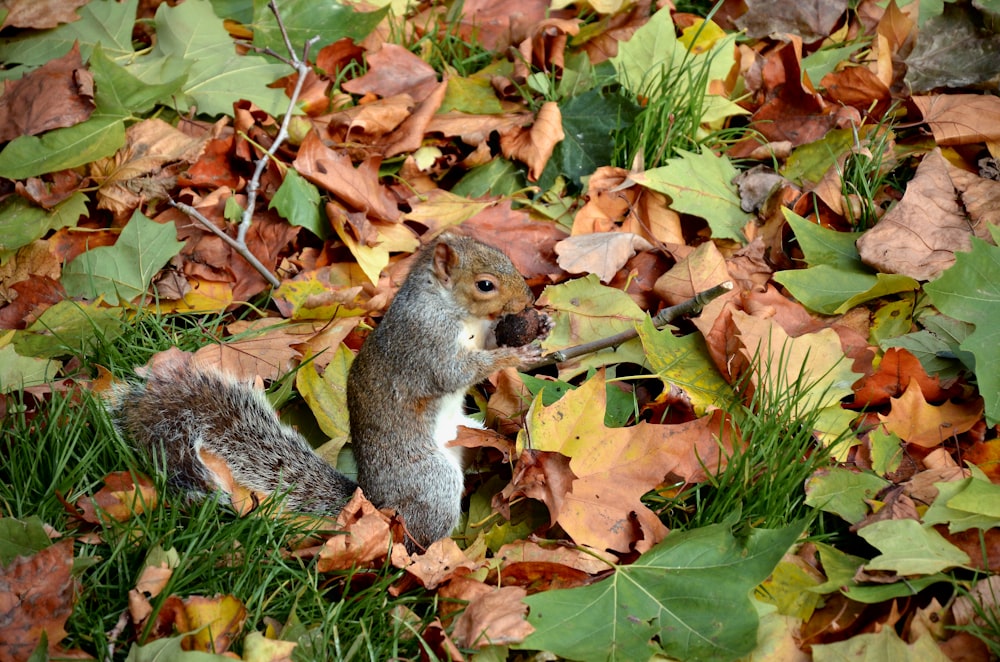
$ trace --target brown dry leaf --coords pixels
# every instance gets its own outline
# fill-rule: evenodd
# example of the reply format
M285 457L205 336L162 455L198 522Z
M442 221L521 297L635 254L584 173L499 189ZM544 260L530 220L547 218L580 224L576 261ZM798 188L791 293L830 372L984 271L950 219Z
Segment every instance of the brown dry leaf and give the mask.
M641 503L640 496L659 485L669 476L691 482L704 479L704 469L711 471L717 465L720 447L716 437L720 429L721 415L716 413L691 422L677 425L656 425L644 423L624 428L607 428L603 421L606 399L604 375L602 371L549 407L544 407L536 400L529 412L525 437L536 451L558 452L570 458L569 468L576 477L569 493L565 494L558 512L551 514L575 542L603 550L646 552L668 532L656 515Z
M81 518L90 523L99 523L106 517L110 517L115 521L124 522L156 506L159 496L151 480L143 475L122 471L108 474L104 478L104 486L92 496L80 496L75 505L82 511ZM138 479L138 485L133 479Z
M546 0L468 0L464 5L458 29L459 36L470 43L476 43L488 50L502 52L508 47L525 39L533 27L547 18L550 11L550 3Z
M16 557L12 562L0 568L0 622L2 629L0 640L0 660L20 661L29 659L44 633L49 643L49 653L53 652L66 635L65 624L73 609L76 582L71 574L74 557L74 540L69 538L50 546L30 557Z
M617 563L617 557L599 550L564 546L543 546L528 540L520 540L502 546L494 555L501 563L501 576L504 569L513 564L540 562L562 565L594 576L609 570Z
M947 440L972 428L983 417L983 401L979 399L961 404L949 402L935 407L927 403L916 380L911 380L903 394L898 398L893 398L889 415L878 415L887 431L895 434L902 440L926 448L934 448Z
M490 377L490 381L495 388L490 396L486 409L486 426L505 435L515 435L521 428L521 421L531 402L532 396L516 368L506 368Z
M565 136L562 126L561 112L557 103L550 101L542 105L538 112L533 125L528 129L523 129L519 132L501 136L500 145L504 156L517 159L529 166L528 177L530 181L537 181L545 167L555 147Z
M55 252L56 248L49 240L36 240L27 245L20 248L13 256L8 258L0 267L0 303L6 303L13 299L11 288L13 284L25 281L30 282L33 278L42 276L52 280L58 280L61 275L61 256Z
M874 118L881 118L890 107L892 100L889 88L877 75L867 68L860 66L849 66L838 71L832 72L823 77L820 84L829 99L837 103L856 108Z
M305 341L316 332L312 324L291 325L281 319L264 318L256 320L237 321L227 327L227 332L241 339L203 346L193 354L196 367L214 368L243 380L252 380L259 376L268 380L275 380L290 371L301 355L292 345Z
M188 136L162 120L154 118L141 121L129 127L126 132L127 144L111 157L100 159L89 164L90 175L99 183L98 196L98 208L111 210L118 219L129 215L146 200L166 198L176 182L176 175L165 167L169 164L192 164L198 159L207 139L207 133L202 139Z
M318 572L328 572L349 569L356 566L362 567L387 556L393 541L390 518L371 504L358 489L352 498L337 517L337 527L345 532L341 535L334 535L325 542L318 555L317 568ZM400 553L406 554L400 541L392 545L393 558L398 559Z
M562 274L554 250L555 244L567 235L558 224L533 220L524 210L512 210L512 200L509 198L487 208L461 225L461 232L490 245L495 244L498 236L504 236L503 251L511 260L517 269L531 284L543 282L547 284L559 280Z
M74 43L73 48L64 56L50 61L19 79L5 81L4 93L0 98L0 143L6 142L23 135L36 135L52 129L73 126L89 118L95 107L93 95L93 76L82 64L78 43Z
M495 589L491 592L473 599L456 621L453 632L453 637L458 645L467 648L482 648L489 645L505 645L520 642L535 630L526 620L528 607L522 600L527 594L523 588L507 586Z
M707 241L698 247L658 279L654 285L653 291L672 306L691 298L698 293L727 281L731 280L724 257L712 241Z
M590 232L606 232L617 229L635 233L654 243L683 244L684 240L680 216L667 205L667 198L661 193L630 183L627 169L601 165L590 177L587 183L587 201L573 219L573 235L586 234Z
M933 134L936 143L940 146L1000 141L1000 98L989 94L940 94L942 95L913 96L912 100L920 111Z
M793 146L810 143L820 139L837 124L837 118L831 114L829 106L815 90L801 69L801 40L793 37L788 43L769 54L765 59L761 73L762 91L765 100L752 117L753 126L769 142L787 141ZM751 139L744 148L748 153L760 143Z
M227 652L233 641L241 632L247 616L246 608L239 599L231 595L218 595L212 598L197 596L186 598L183 603L191 630L198 631L186 637L181 646L186 650L193 650L219 654Z
M422 586L428 589L436 588L456 575L460 575L477 567L478 563L469 559L465 554L451 538L443 538L431 544L425 553L413 556L410 564L405 566L406 572Z
M427 133L440 133L446 138L458 137L463 143L475 147L484 143L494 131L502 135L513 133L522 127L532 124L535 120L534 114L527 112L514 113L510 112L497 115L476 115L453 111L435 114L427 128Z
M401 94L406 94L419 103L429 96L438 85L437 74L431 66L402 46L386 43L377 52L368 54L366 58L368 70L363 76L344 82L340 87L347 92L360 95L372 94L385 98Z
M328 148L315 133L310 133L301 145L293 166L301 175L315 184L329 191L353 209L383 221L394 222L399 219L400 210L379 181L379 161L375 159L366 160L356 170L347 154Z
M446 79L434 87L425 99L421 100L410 116L394 131L384 139L383 155L388 158L401 154L415 151L421 147L428 126L444 100L448 85Z
M325 118L328 123L327 130L338 142L350 141L356 143L369 144L398 128L412 113L415 103L410 94L400 94L336 111Z
M987 201L1000 199L1000 183L972 176L949 164L938 148L925 157L918 167L915 176L908 184L902 200L885 214L874 227L863 235L857 242L860 257L867 264L882 272L902 274L920 280L933 280L955 262L954 252L970 250L972 235L985 236L987 222L999 222L1000 217ZM972 192L971 198L978 203L977 211L982 215L978 223L968 215L965 199L967 189Z
M598 275L601 281L606 284L610 282L618 272L636 253L653 249L653 245L639 235L627 232L601 232L568 237L555 245L555 252L559 256L558 263L561 268L570 273L592 273Z
M62 23L70 23L80 19L75 10L87 4L88 0L4 0L2 6L8 13L0 27L0 29L8 27L43 29L55 28Z
M847 9L848 4L847 0L808 0L797 2L788 2L784 0L744 0L748 10L734 22L737 26L745 30L751 38L779 37L789 34L794 34L809 42L829 36L839 19Z
M166 198L176 183L176 174L165 167L169 164L188 164L196 161L205 145L206 138L193 138L179 131L162 120L154 118L133 124L125 132L126 144L113 155L90 163L90 174L100 186L97 191L98 209L108 209L119 219L129 215L145 201Z

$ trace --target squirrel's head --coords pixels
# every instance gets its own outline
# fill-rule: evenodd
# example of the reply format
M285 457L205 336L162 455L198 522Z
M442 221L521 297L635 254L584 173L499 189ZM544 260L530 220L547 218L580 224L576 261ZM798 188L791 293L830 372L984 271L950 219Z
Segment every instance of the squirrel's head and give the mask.
M495 319L501 315L518 313L532 304L535 298L521 275L507 256L500 251L469 237L446 235L439 239L433 247L431 265L436 278L447 289L452 291L457 302L476 318Z

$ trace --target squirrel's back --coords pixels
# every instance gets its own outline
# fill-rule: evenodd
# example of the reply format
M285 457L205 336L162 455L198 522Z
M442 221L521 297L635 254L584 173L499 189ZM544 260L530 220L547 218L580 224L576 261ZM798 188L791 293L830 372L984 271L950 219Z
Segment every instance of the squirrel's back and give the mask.
M354 492L357 485L323 460L300 434L280 421L262 392L217 370L199 369L177 360L151 367L145 380L115 385L109 398L109 409L117 430L139 450L149 455L156 466L167 474L171 483L192 495L213 493L224 486L202 459L202 452L207 451L224 461L236 483L255 492L268 494L279 491L288 493L285 505L287 509L337 513Z

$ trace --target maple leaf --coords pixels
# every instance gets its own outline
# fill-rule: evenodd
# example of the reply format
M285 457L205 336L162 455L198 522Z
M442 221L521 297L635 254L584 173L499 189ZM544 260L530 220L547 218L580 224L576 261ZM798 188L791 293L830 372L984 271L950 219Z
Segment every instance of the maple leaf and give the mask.
M640 497L672 475L686 481L704 479L702 462L710 472L718 464L723 417L718 413L679 425L657 425L642 423L626 428L605 427L606 382L602 371L552 405L545 408L537 398L529 411L525 431L519 438L519 446L529 443L534 450L558 452L570 458L569 467L575 477L558 513L551 515L577 543L625 552L634 546L639 551L646 551L668 533L656 515L640 502Z
M918 381L914 379L910 381L901 397L891 399L891 409L888 415L879 414L878 417L888 432L895 434L902 440L927 448L932 448L957 435L970 430L983 416L983 403L980 398L964 404L946 403L939 406L931 405L925 400Z

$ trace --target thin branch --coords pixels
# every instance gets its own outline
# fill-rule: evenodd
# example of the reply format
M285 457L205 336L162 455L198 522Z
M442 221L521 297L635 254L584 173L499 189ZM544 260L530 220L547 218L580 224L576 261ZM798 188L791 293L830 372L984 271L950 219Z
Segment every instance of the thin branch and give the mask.
M271 147L264 152L256 162L254 172L246 187L247 203L238 226L236 240L231 237L194 208L192 206L169 199L169 204L187 214L221 238L240 255L274 287L280 286L280 281L248 248L246 237L251 224L256 205L261 178L268 163L288 137L288 127L290 123L309 70L308 58L311 47L320 39L317 35L305 42L301 58L296 53L279 12L276 0L270 0L268 6L274 15L289 54L289 60L272 53L277 58L293 67L297 75L296 83L289 100L289 104Z
M539 361L525 368L529 370L559 363L608 348L616 348L625 342L638 336L638 329L632 328L608 337L575 346L546 355ZM679 317L697 312L714 299L733 289L732 281L726 281L674 306L663 309L652 320L656 328L661 328Z

